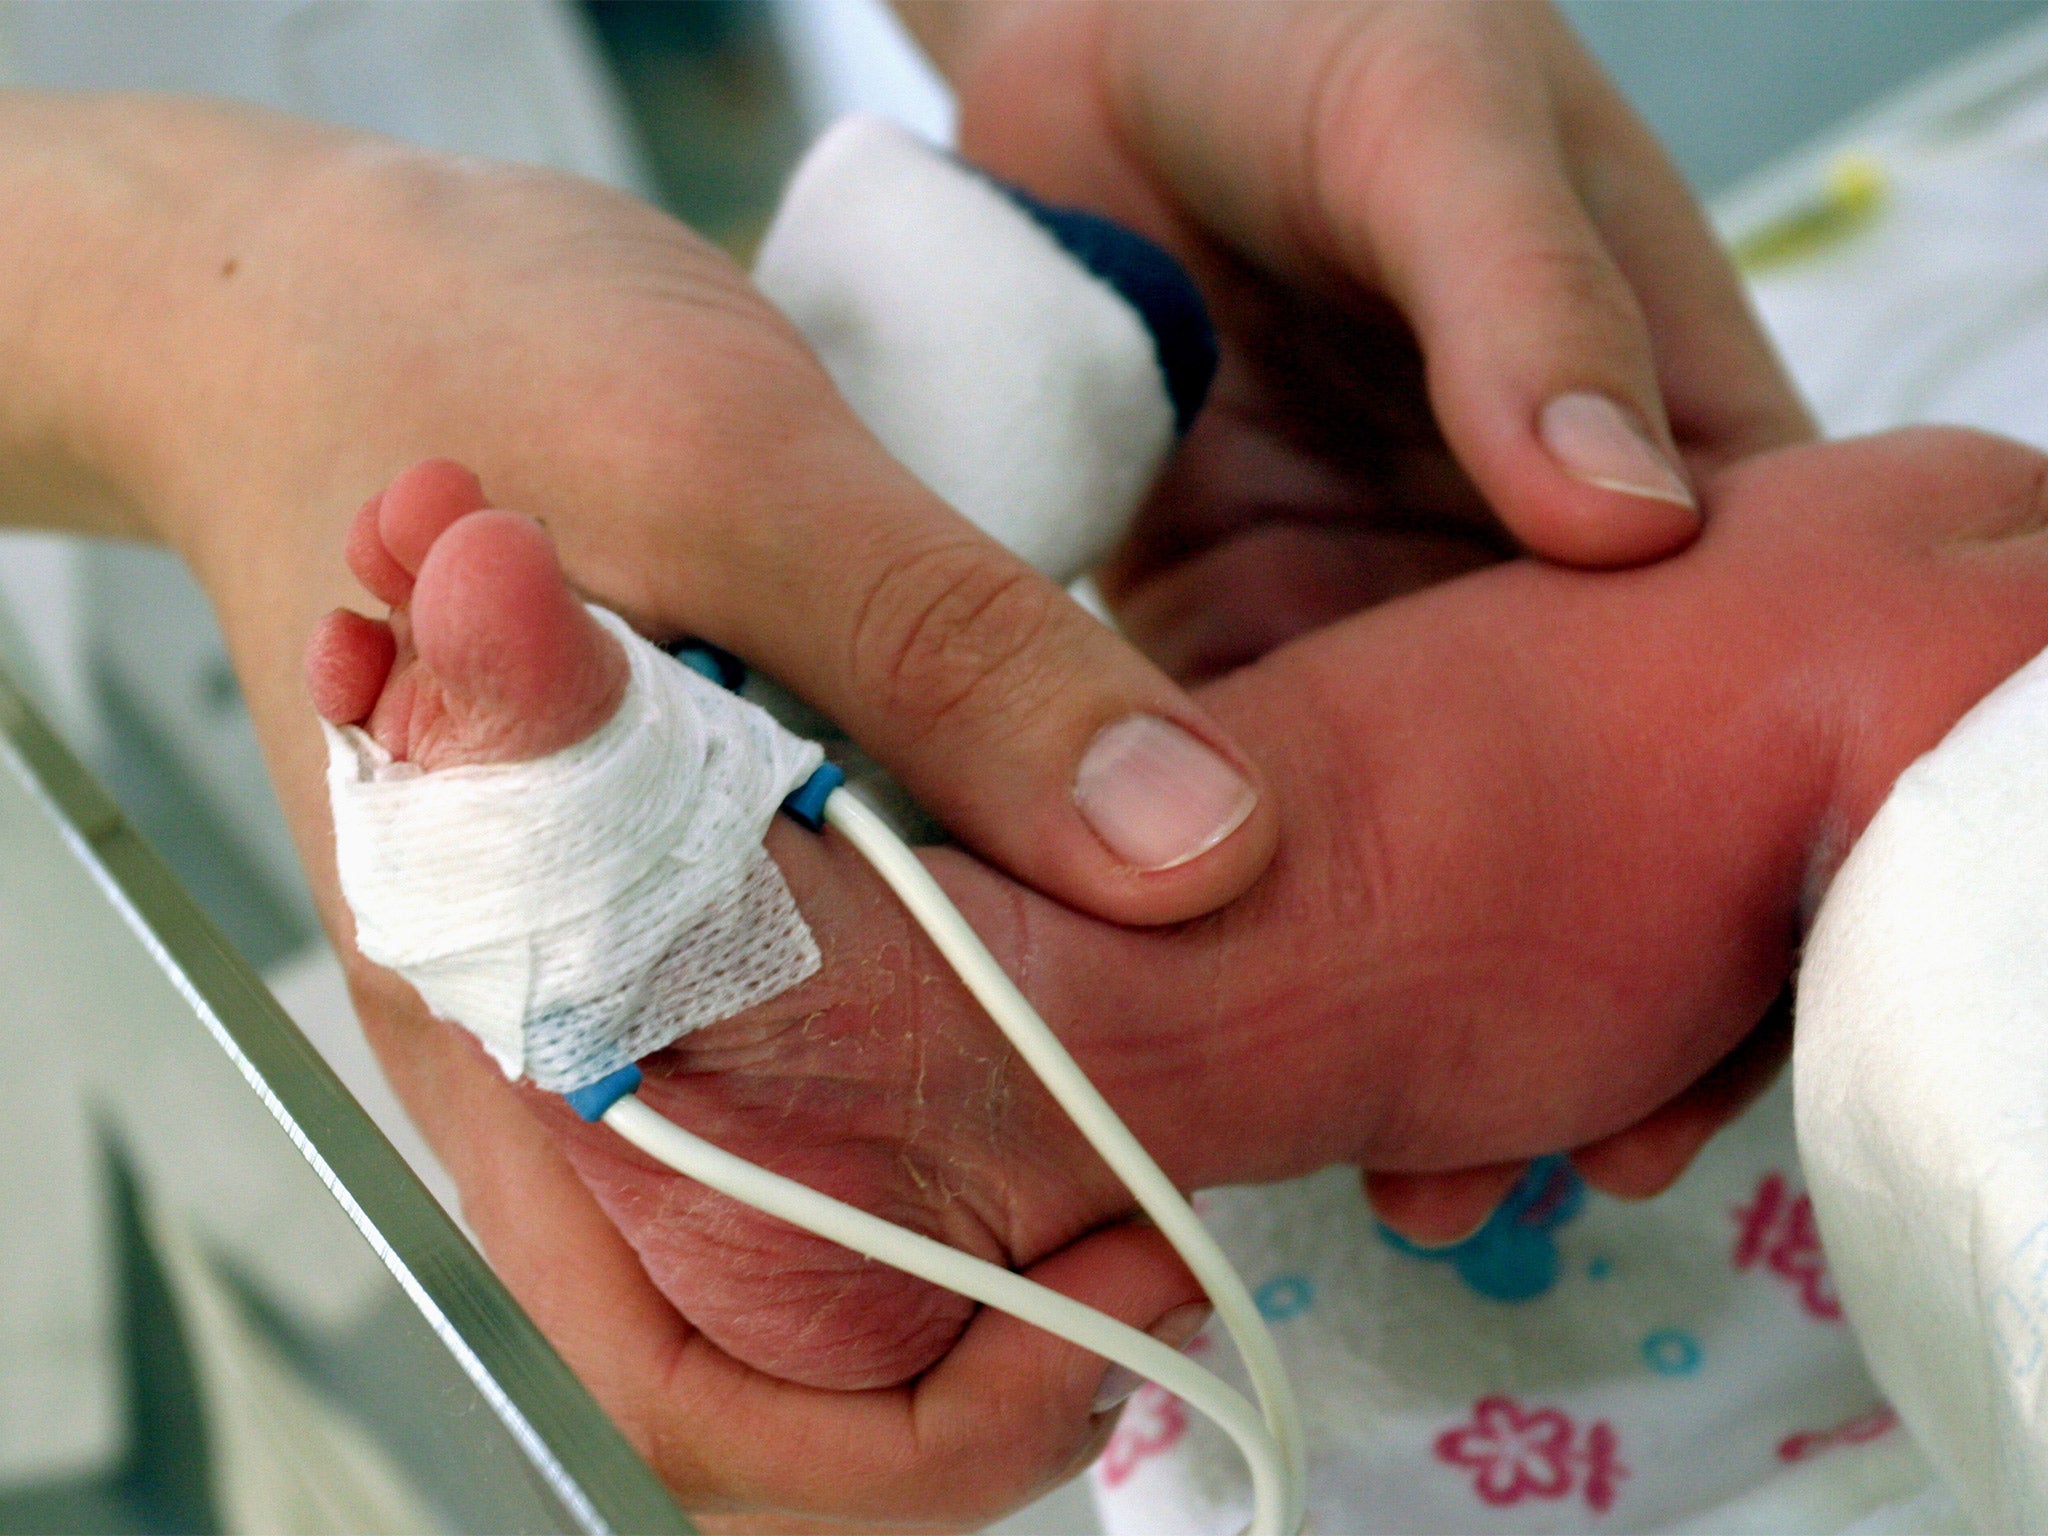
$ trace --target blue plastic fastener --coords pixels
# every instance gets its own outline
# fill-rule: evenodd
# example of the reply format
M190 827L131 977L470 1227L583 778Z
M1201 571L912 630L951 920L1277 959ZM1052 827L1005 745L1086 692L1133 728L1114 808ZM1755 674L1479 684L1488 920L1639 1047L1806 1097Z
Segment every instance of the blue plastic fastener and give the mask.
M728 691L737 692L744 686L747 675L745 665L733 654L701 640L689 639L665 647L667 653L675 660Z
M1380 1225L1379 1236L1396 1250L1419 1259L1448 1262L1468 1288L1492 1300L1511 1303L1529 1300L1548 1292L1559 1278L1560 1262L1554 1231L1576 1217L1586 1202L1586 1188L1564 1157L1553 1155L1535 1161L1479 1231L1463 1241L1444 1247L1423 1247Z
M831 793L845 783L844 770L829 761L820 766L802 785L785 798L781 810L815 833L823 831L825 803Z
M642 1082L643 1076L637 1065L629 1064L596 1081L562 1095L566 1101L586 1122L597 1123L618 1100L635 1092Z

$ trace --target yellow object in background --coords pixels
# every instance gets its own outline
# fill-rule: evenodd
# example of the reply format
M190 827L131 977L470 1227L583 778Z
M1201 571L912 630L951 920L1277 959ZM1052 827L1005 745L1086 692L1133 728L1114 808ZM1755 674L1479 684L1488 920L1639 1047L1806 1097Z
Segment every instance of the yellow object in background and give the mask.
M1889 183L1882 163L1866 152L1844 152L1830 164L1817 197L1737 241L1731 252L1740 269L1751 275L1816 255L1869 228L1886 201Z

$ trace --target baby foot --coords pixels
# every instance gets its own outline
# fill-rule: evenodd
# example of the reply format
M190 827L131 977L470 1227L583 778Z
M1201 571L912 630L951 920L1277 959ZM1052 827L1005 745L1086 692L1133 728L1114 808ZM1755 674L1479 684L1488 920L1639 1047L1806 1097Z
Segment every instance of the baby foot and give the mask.
M803 986L743 1015L692 1034L644 1061L643 1100L717 1145L882 1216L1001 1264L1027 1265L1122 1211L1127 1199L857 856L842 843L779 822L767 841L821 947L823 969ZM534 759L581 741L617 710L628 671L621 649L576 600L538 523L487 506L476 478L454 464L430 461L407 472L359 512L347 542L350 569L392 612L384 623L341 611L327 618L308 649L308 687L329 722L360 725L395 757L431 769ZM856 1390L907 1381L945 1354L973 1314L974 1304L741 1206L651 1162L602 1126L585 1125L556 1097L532 1090L537 1109L662 1292L707 1337L747 1365L807 1385ZM968 911L1001 958L1013 908Z
M384 624L344 610L328 616L308 650L308 683L317 710L331 723L360 725L394 756L426 769L532 760L569 746L597 729L617 708L628 676L624 656L570 592L545 531L530 518L486 508L480 484L468 470L447 461L428 461L404 473L359 511L348 533L347 558L354 575L392 611Z

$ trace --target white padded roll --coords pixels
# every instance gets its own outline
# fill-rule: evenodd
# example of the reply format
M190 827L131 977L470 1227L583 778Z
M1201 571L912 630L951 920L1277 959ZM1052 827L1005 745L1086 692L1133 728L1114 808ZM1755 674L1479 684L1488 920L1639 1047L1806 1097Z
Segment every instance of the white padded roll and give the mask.
M1152 336L1131 304L1068 255L1053 238L994 184L882 118L846 117L819 139L793 180L758 256L754 280L802 331L853 408L887 449L957 510L1038 569L1064 584L1093 567L1119 538L1175 443L1175 417Z
M1903 774L1834 882L1818 915L1799 980L1794 1072L1800 1147L1834 1276L1877 1380L1981 1531L2048 1529L2048 658L2037 658L1978 705L1937 748Z

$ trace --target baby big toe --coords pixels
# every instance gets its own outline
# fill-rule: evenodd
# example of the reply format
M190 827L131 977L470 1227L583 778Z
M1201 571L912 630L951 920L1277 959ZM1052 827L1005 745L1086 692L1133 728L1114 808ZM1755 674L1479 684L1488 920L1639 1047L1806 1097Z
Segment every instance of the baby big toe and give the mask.
M623 654L571 591L546 533L532 520L502 510L470 512L447 527L422 559L410 604L411 638L440 705L439 727L413 756L424 768L531 760L568 747L595 731L617 709L628 673Z

